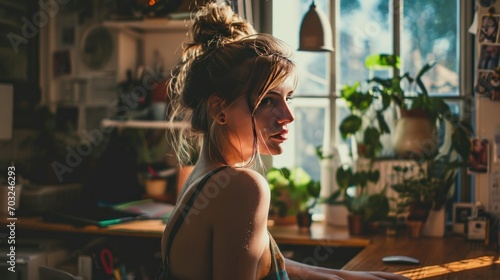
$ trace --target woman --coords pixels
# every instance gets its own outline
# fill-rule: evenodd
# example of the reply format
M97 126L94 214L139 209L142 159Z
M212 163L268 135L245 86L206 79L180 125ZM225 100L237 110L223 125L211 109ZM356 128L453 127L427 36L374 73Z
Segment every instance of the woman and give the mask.
M172 120L183 118L190 121L192 133L175 132L178 137L173 144L181 161L188 158L193 145L200 143L201 149L195 168L187 180L180 195L175 209L166 227L162 241L162 251L164 258L160 279L287 279L296 277L302 279L407 279L401 276L388 273L375 272L365 273L334 270L309 266L284 259L267 229L267 221L270 199L270 190L265 178L249 167L254 164L259 154L275 155L282 153L282 144L287 140L288 126L294 119L287 103L292 97L296 82L295 67L284 47L278 40L269 35L257 34L251 25L236 15L228 5L218 5L212 3L202 7L195 16L190 40L185 46L181 62L176 67L169 87L173 100Z

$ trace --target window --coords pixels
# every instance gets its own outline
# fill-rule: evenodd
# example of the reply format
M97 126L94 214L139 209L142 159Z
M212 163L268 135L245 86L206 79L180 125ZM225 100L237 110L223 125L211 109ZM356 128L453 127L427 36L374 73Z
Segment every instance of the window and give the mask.
M319 162L314 152L314 148L319 145L338 148L342 161L348 153L349 143L341 140L337 132L339 123L348 112L342 100L336 98L342 86L367 79L372 75L381 76L385 73L371 73L364 67L364 60L368 55L378 53L398 54L401 58L402 66L400 71L409 72L413 76L428 60L437 60L437 65L426 74L424 82L431 93L448 98L454 110L462 112L466 92L472 92L461 85L460 77L471 77L473 69L472 61L473 51L459 42L467 35L468 25L460 21L466 10L474 10L473 2L454 0L356 0L316 0L315 5L326 14L335 14L335 20L331 22L334 30L335 49L334 53L316 53L295 51L294 56L299 72L299 82L292 105L296 118L290 130L293 134L285 150L285 154L275 157L274 165L284 167L301 166L316 179L320 178ZM298 48L300 24L312 1L308 0L273 0L272 25L273 35L283 40L294 50ZM463 73L460 69L466 69L467 73ZM329 187L334 182L328 182Z

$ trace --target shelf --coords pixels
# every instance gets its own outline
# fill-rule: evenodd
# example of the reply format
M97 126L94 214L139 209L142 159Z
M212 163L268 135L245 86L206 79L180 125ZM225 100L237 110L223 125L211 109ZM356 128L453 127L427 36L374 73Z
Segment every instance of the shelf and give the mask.
M112 127L135 128L143 128L145 129L149 128L156 129L160 129L169 127L169 123L165 121L142 121L138 120L136 121L132 120L124 121L107 119L103 119L101 123L104 127ZM173 128L181 129L189 127L189 124L184 122L173 122Z
M136 32L140 33L151 32L177 32L181 31L183 32L187 32L190 21L189 19L181 20L173 20L165 18L159 19L134 20L120 21L107 21L103 22L104 26L109 28L126 29L131 29Z

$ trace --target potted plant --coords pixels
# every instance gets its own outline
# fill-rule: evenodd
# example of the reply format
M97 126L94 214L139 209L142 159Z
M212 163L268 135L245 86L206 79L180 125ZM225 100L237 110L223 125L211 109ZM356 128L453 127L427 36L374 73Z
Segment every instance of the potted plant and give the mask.
M470 151L469 135L473 128L467 122L461 121L459 117L451 111L444 99L438 96L430 96L422 80L422 76L428 72L437 62L430 61L423 65L414 78L407 72L402 75L384 79L376 77L369 80L371 92L382 100L383 108L387 108L390 103L395 104L399 109L400 116L394 129L393 138L394 149L396 154L404 158L414 158L431 159L437 156L440 145L437 139L437 129L441 129L446 137L452 140L452 145L448 148L448 152L455 151L459 153L462 158L467 158ZM366 60L367 67L373 69L384 67L391 67L399 70L400 60L398 56L385 54L370 55Z
M400 115L392 133L394 149L397 155L404 158L414 158L431 159L436 156L441 144L437 138L437 130L441 129L447 139L451 139L452 145L448 147L447 152L456 151L463 158L467 157L470 151L469 135L472 130L471 126L467 122L461 121L459 117L451 111L443 98L436 96L430 96L422 80L422 76L428 72L437 62L431 60L421 68L414 78L407 72L403 74L387 78L374 77L366 81L367 89L361 91L361 83L357 82L352 85L345 85L341 91L341 96L346 102L352 113L342 120L339 128L341 135L344 139L352 135L357 135L358 149L368 158L376 157L382 146L380 142L380 136L385 133L391 133L390 127L384 116L388 108L395 107ZM398 70L400 66L400 59L397 55L381 54L375 54L367 57L365 61L366 68L375 70L384 68Z
M377 109L374 105L376 98L371 91L361 91L361 83L357 82L353 85L344 85L340 92L340 97L345 100L348 107L351 113L342 120L339 126L339 130L341 137L345 140L351 137L355 138L357 146L358 154L367 158L374 158L379 154L383 147L379 137L385 133L390 133L390 129L385 120L383 114L387 107L384 106Z
M375 77L367 80L368 90L357 95L371 96L371 99L365 96L362 100L379 100L376 122L372 118L371 123L376 125L380 133L387 131L389 126L383 117L383 112L392 106L397 109L399 117L392 132L393 144L395 153L398 157L415 160L421 165L426 164L426 175L414 178L410 181L403 181L403 185L409 188L419 186L434 187L434 202L431 207L434 211L441 210L444 203L456 180L458 168L467 166L470 149L469 137L472 132L472 127L452 112L444 99L438 96L430 96L421 78L437 63L431 60L421 68L414 78L408 73L387 78ZM395 55L381 54L376 54L367 57L365 63L367 68L371 69L392 68L398 71L400 63L399 57ZM442 137L438 140L438 130Z
M385 194L385 189L379 192L371 193L368 189L368 184L378 182L380 174L378 170L362 170L353 172L352 168L349 165L345 164L336 170L336 179L339 189L331 194L324 202L333 205L344 205L348 211L348 225L350 234L355 235L363 234L365 231L365 225L369 223L384 220L389 212L389 201Z
M279 218L290 217L296 217L290 221L298 223L299 227L303 227L308 228L312 222L310 210L315 206L320 195L321 186L319 181L313 180L305 170L299 167L296 167L291 170L287 168L271 168L266 174L266 178L269 183L271 191L271 210L275 218L275 223Z
M450 162L442 158L423 162L415 162L418 164L414 168L418 168L417 173L413 172L412 167L406 167L394 166L394 181L391 185L391 188L398 193L398 209L406 209L408 213L407 220L409 224L418 227L413 235L418 236L421 228L427 226L432 213L440 213L439 217L433 219L436 219L427 231L432 231L426 235L436 236L440 236L444 235L444 204L450 199L456 179L458 169L465 164L457 161Z

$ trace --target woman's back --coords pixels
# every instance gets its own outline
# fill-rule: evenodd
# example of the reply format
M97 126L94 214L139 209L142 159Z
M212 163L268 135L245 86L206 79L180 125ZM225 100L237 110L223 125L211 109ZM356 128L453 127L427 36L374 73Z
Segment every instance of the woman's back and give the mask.
M172 242L169 254L169 272L173 279L196 279L227 278L236 277L240 279L262 279L269 273L271 266L270 240L267 231L267 217L270 197L269 188L264 178L256 172L248 169L235 169L227 167L218 170L201 186L200 181L205 174L203 166L197 167L190 178L198 178L188 185L187 189L179 200L172 216L166 228L162 242L162 252L166 254L166 246L176 220L183 219L182 223L175 235ZM198 195L189 211L185 209L189 199L199 190Z

